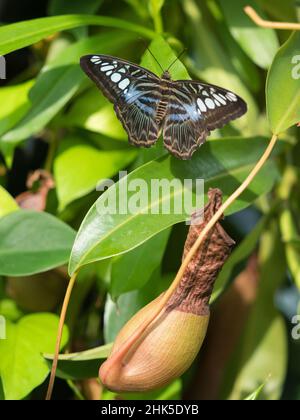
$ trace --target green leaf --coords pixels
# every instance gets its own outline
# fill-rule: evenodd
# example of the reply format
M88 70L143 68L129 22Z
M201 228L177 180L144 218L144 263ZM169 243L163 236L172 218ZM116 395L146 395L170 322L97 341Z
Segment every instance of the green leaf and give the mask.
M244 327L242 336L231 359L226 368L227 374L227 380L233 378L232 382L227 382L226 387L229 392L229 399L240 400L248 396L253 390L263 383L266 383L261 393L263 399L271 400L280 398L286 374L287 364L287 338L284 320L274 305L275 293L285 279L286 273L286 268L283 249L275 220L262 235L259 253L259 263L260 279L257 296L246 325Z
M127 393L114 393L104 389L101 400L119 400L117 399L126 400L144 400L148 401L159 400L180 400L182 397L182 382L179 378L166 386L162 388L152 391L146 392L133 393L135 392Z
M28 97L28 93L34 82L34 80L29 81L16 85L1 87L0 92L0 102L6 105L1 107L0 114L0 136L14 126L26 113L30 107L30 103ZM0 144L1 146L1 139Z
M147 392L139 393L124 393L120 394L122 399L127 400L145 400L149 401L158 400L178 400L182 399L182 393L183 389L182 382L179 378L168 385L164 387L157 390Z
M39 131L56 115L78 90L82 83L87 80L86 76L78 65L80 56L91 52L101 46L102 52L112 54L133 39L132 36L120 31L110 32L79 41L66 48L56 59L49 62L43 69L29 93L29 97L31 106L27 113L12 130L7 132L2 138L2 142L17 142ZM64 125L63 119L61 124Z
M90 210L83 221L74 244L69 265L70 274L82 265L123 253L134 248L167 227L187 219L189 215L183 211L177 213L171 210L170 214L153 214L153 209L157 209L157 204L162 205L170 203L170 209L174 208L174 203L182 198L190 189L186 189L184 180L204 179L206 192L209 187L218 187L224 192L224 201L240 184L247 176L265 149L267 140L263 138L252 138L246 139L236 138L209 141L196 153L190 161L184 162L169 156L163 156L140 167L104 192ZM106 203L115 199L118 204L119 194L127 194L127 199L122 195L123 205L136 200L137 187L131 191L126 191L126 185L142 182L147 190L151 191L151 179L173 181L173 188L158 192L158 201L151 202L147 194L143 212L127 212L127 214L117 214L114 204L109 205ZM244 194L236 200L228 211L232 213L246 207L258 197L270 191L278 173L271 159L258 175ZM199 191L197 198L202 197ZM195 200L195 190L192 194ZM280 147L275 150L279 152Z
M58 364L56 375L61 378L67 379L78 380L89 378L97 377L98 375L99 368L104 359L106 359L110 353L112 348L112 343L105 345L88 350L83 351L74 353L63 354L59 355ZM44 354L44 358L48 361L49 368L53 360L53 354Z
M111 276L109 291L114 301L122 294L142 287L149 281L155 269L159 267L161 263L170 233L170 230L164 230L138 247L124 255L116 258L112 263Z
M62 210L72 201L83 196L96 189L97 184L103 180L110 178L123 168L125 168L135 157L137 152L133 149L127 150L119 150L105 151L99 150L77 137L68 137L63 140L58 151L58 155L55 159L54 164L54 171L59 202L59 209Z
M263 384L259 386L254 392L249 395L243 400L258 400L261 393L265 385L266 384Z
M94 132L99 133L117 140L127 140L127 136L113 109L113 105L107 101L107 100L96 87L88 90L79 97L67 113L62 118L61 123L67 126L81 127Z
M300 31L293 33L284 45L280 48L275 57L268 74L266 90L268 119L271 129L273 133L277 134L282 132L300 121L300 53L299 49L300 41Z
M48 14L53 16L72 13L73 14L94 14L98 11L101 4L102 4L103 0L85 0L84 2L80 0L73 0L70 2L63 0L50 0L48 7ZM88 35L88 27L81 27L75 28L70 31L76 38L80 38Z
M279 215L279 224L284 245L287 262L289 269L293 279L299 290L300 290L300 241L299 241L297 225L294 221L292 211L288 208L283 208Z
M52 314L41 313L29 315L24 317L16 324L7 321L6 328L6 340L0 340L0 373L5 399L10 400L15 400L22 399L45 380L49 372L49 368L42 355L43 352L50 352L54 349L58 325L58 317ZM68 336L66 328L64 330L61 348L67 343Z
M75 234L73 230L66 224L47 213L21 210L12 213L0 219L0 274L4 275L19 276L28 275L48 270L66 263L68 259Z
M19 209L18 205L17 204L11 195L0 185L0 218L6 215Z
M29 95L31 102L31 108L22 120L10 131L1 137L3 142L17 142L28 137L33 134L41 130L72 97L78 89L84 78L80 68L76 65L69 65L51 70L51 78L48 73L45 78L43 72L39 77L39 81L32 89ZM43 95L46 90L47 94Z
M7 25L0 27L0 55L4 55L8 53L33 44L54 33L64 30L86 25L94 25L117 28L127 30L138 34L143 37L151 39L156 35L148 28L120 19L103 16L83 15L63 15L61 16L33 19Z
M178 60L176 55L173 50L167 42L162 37L158 35L152 41L149 47L152 53L147 49L142 57L141 62L141 66L145 67L157 74L160 77L163 71L162 69L166 69L172 64L169 70L171 75L173 79L190 79L188 72L182 62ZM155 61L154 56L156 59Z
M267 69L271 64L279 45L275 31L271 29L262 28L258 26L245 14L244 9L245 6L252 6L263 17L261 10L258 10L257 4L252 0L235 0L234 8L228 0L218 0L231 33L234 38L249 57L259 66L264 69Z

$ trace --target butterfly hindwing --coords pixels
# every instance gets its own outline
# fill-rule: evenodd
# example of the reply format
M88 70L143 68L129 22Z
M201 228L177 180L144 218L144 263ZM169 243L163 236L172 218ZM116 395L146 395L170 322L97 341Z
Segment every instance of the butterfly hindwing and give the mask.
M139 66L123 60L116 59L115 57L99 55L81 57L81 66L88 76L92 79L105 95L114 105L115 111L129 137L129 142L137 146L149 147L155 143L158 137L160 128L155 120L156 110L161 97L159 86L160 80L155 74Z
M191 81L178 80L173 82L164 123L163 134L165 147L173 154L182 159L189 159L193 153L205 140L212 130L223 127L228 122L244 114L247 109L246 103L239 97L233 93L217 86Z

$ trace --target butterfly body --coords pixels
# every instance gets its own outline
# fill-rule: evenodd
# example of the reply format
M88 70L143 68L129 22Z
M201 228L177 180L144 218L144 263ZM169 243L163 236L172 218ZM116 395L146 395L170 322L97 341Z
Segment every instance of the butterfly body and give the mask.
M86 73L96 84L104 94L114 105L114 109L124 128L128 134L129 142L137 147L151 147L157 140L161 132L163 133L164 145L172 154L181 159L190 159L193 153L205 140L211 130L221 127L230 121L244 114L247 109L246 103L239 97L232 92L216 86L189 80L172 80L170 74L167 70L159 77L150 71L128 61L105 55L89 55L81 58L81 66Z

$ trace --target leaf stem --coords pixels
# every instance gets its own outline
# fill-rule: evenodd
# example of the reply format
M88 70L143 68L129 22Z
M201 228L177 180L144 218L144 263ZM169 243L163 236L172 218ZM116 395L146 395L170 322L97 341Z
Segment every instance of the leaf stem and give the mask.
M58 141L57 134L56 132L52 132L51 135L49 142L48 151L44 166L45 170L51 173L52 171L53 162L55 155L55 154L57 147Z
M78 272L75 272L71 277L67 288L62 307L60 316L57 336L55 349L54 356L51 369L50 378L49 382L46 396L46 400L50 400L52 395L53 388L55 379L56 371L58 363L58 359L60 348L63 330L66 314L70 299L71 295L76 279Z
M245 6L244 11L251 19L251 20L259 26L266 28L280 29L285 30L300 30L300 23L280 22L268 21L261 18L254 9L250 6Z
M154 28L156 33L161 34L163 31L163 25L161 15L160 13L155 13L153 17Z
M201 232L200 234L183 261L175 278L170 286L162 296L156 309L149 318L145 320L123 344L115 354L111 356L111 359L119 360L123 360L128 351L144 332L151 323L155 321L160 314L169 299L176 289L188 265L201 245L205 237L222 216L226 209L244 192L268 159L272 152L278 138L279 137L274 133L265 151L245 180L243 182L221 206Z

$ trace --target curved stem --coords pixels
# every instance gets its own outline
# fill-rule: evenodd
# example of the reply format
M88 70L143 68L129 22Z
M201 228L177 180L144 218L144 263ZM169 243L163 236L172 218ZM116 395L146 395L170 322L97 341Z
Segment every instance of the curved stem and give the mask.
M46 396L46 400L50 400L51 398L54 384L60 348L63 330L67 310L72 292L78 272L75 272L70 279L66 292L63 303L60 316L57 336L54 356L51 369L50 378L49 382Z
M269 21L262 19L257 13L251 6L247 6L244 8L244 12L251 18L251 20L259 26L266 28L280 29L285 30L300 30L300 23L279 22Z
M170 286L161 298L159 304L156 309L150 317L144 321L124 343L119 349L110 359L115 359L122 360L130 348L147 328L151 323L155 321L162 311L165 305L179 284L182 277L188 265L199 248L208 233L223 215L226 209L244 192L260 170L269 157L276 143L278 137L274 133L265 151L250 173L244 181L222 205L201 232L200 234L183 261L175 278Z

